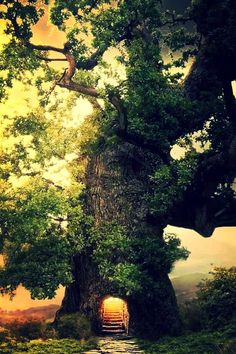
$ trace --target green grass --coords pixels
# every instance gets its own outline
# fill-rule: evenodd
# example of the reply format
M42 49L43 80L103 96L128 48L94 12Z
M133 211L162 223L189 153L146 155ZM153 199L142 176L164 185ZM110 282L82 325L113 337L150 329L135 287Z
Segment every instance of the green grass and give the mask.
M146 354L221 354L236 353L236 330L233 326L229 326L220 330L212 332L208 331L204 331L181 336L177 337L165 337L156 342L144 341L140 341L140 346ZM230 348L227 349L227 344L230 344Z
M0 353L3 354L55 354L77 354L82 353L87 350L92 349L96 347L96 339L91 339L87 341L79 341L72 339L65 339L57 340L53 339L53 340L42 341L38 340L33 340L25 343L7 342L0 344Z

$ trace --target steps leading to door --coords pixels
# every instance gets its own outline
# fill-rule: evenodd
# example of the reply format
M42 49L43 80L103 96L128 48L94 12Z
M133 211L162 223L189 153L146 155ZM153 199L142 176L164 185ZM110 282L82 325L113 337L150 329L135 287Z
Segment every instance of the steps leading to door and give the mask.
M122 313L121 313L117 311L107 311L103 314L102 327L102 332L108 334L121 334L125 333L125 328Z

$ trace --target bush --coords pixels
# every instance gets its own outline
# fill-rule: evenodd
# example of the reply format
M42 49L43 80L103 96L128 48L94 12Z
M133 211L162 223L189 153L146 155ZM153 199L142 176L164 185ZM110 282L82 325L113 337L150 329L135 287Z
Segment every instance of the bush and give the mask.
M222 326L234 320L236 312L236 266L231 268L215 268L211 274L213 275L212 279L208 279L203 282L199 284L199 290L197 293L199 305L201 307L202 311L206 313L206 322L209 328L217 328Z
M50 339L57 339L58 337L57 331L56 330L52 324L50 323L45 323L44 322L43 327L41 338L45 340Z
M144 349L145 354L204 354L236 354L235 345L235 328L232 324L215 331L211 331L207 330L196 333L187 334L177 337L166 337L160 338L157 342L143 341L140 342L141 346L141 349Z
M184 329L196 332L194 331L199 331L205 328L205 314L202 309L197 299L194 299L194 300L187 302L179 307L180 311L180 314Z
M40 321L30 320L32 321L22 322L14 322L12 323L8 326L11 336L14 337L19 340L26 339L32 340L33 339L37 339L42 337L43 329L43 325Z
M10 336L9 330L3 327L0 327L0 343L4 342L9 340Z
M232 340L230 341L225 344L220 352L222 354L235 354L236 352L236 340Z
M57 326L57 330L59 338L66 338L83 339L87 339L92 336L91 325L89 321L84 315L78 314L68 314L70 315L65 315L60 318L58 323Z

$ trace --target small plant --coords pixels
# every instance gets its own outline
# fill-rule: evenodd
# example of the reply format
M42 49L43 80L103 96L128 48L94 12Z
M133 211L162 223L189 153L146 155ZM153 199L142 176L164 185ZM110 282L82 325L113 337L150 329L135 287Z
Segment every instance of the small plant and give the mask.
M41 337L43 340L52 339L57 339L58 337L57 331L56 330L52 324L50 323L43 323L42 333Z
M199 331L203 329L204 329L205 318L205 314L200 306L200 305L197 299L193 299L195 300L189 301L180 306L180 313L184 329L196 332L194 331Z
M91 337L92 336L91 325L89 321L84 315L78 314L69 314L61 317L57 325L57 330L59 338L72 338L80 340L81 339L87 339Z
M62 354L81 354L97 347L97 343L96 343L95 339L87 341L79 341L72 339L63 339L57 340L54 339L46 341L38 340L34 340L26 342L13 341L6 343L0 343L0 354L43 354L55 354L53 353Z
M223 345L217 345L216 348L215 353L218 354L235 354L236 352L236 340L234 339L235 340L231 340L227 342Z
M40 321L30 320L32 321L22 322L14 322L9 325L9 329L11 337L15 338L18 340L30 340L37 339L42 337L43 329L43 325Z
M10 339L10 334L9 330L3 327L0 327L0 343L7 341Z

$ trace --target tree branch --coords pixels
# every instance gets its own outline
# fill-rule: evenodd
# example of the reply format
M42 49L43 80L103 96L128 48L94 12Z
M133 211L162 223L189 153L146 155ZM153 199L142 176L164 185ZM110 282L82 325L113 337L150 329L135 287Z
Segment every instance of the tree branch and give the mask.
M107 49L107 47L102 48L104 49L99 49L93 53L90 57L84 60L77 61L76 66L77 69L91 70L97 66L98 64L98 60L100 59Z
M37 55L36 54L36 58L37 58L44 61L49 62L53 62L57 61L58 63L58 61L62 62L62 61L64 62L68 60L65 58L50 58L44 57Z
M59 190L63 190L65 189L61 186L54 183L53 181L43 177L42 179L49 185L51 185L58 189Z
M116 109L118 113L119 123L119 129L124 132L128 131L127 130L127 118L126 111L121 101L118 97L111 94L109 95L109 99L112 104Z
M116 132L117 136L129 143L142 148L146 149L154 154L158 155L165 164L169 165L171 157L161 149L158 145L159 144L154 144L154 142L150 142L146 141L143 137L137 134L131 133L128 132L117 128Z
M60 48L48 45L36 45L30 42L26 42L25 45L29 48L33 50L46 51L51 51L60 53L65 55L65 48Z
M228 115L231 121L235 131L236 129L236 101L233 92L231 81L228 80L223 82L223 86L225 103Z
M95 88L89 88L78 84L71 80L70 82L66 82L63 80L59 82L57 82L57 85L63 88L65 88L71 91L74 91L79 93L97 98L100 96Z
M232 189L231 191L232 195L222 192L217 191L218 187L225 184L226 180L231 185L235 175L236 167L234 154L234 162L231 157L230 150L204 156L199 163L198 169L191 184L184 192L181 200L177 201L173 208L168 212L167 223L173 225L193 229L205 237L210 237L216 227L225 226L232 226L236 224L236 200L234 197ZM234 143L232 142L230 146Z

